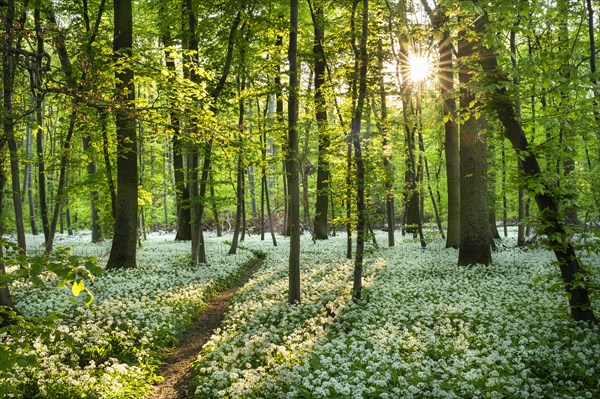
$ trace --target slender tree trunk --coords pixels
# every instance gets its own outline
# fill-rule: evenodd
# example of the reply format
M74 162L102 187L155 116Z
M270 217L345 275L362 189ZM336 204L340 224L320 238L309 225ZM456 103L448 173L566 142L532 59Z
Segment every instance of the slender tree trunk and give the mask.
M21 198L20 197L20 175L18 153L17 146L14 134L14 123L12 103L13 99L14 72L16 60L13 47L15 30L14 31L15 7L14 0L8 0L5 5L6 9L6 14L4 24L4 50L2 54L3 94L4 116L3 120L4 138L8 144L9 152L12 188L12 195L17 234L17 242L21 252L25 254L27 249L26 244Z
M352 148L352 144L350 141L350 137L348 137L346 167L346 194L345 198L346 204L346 233L347 237L346 242L346 255L347 259L352 259L352 213Z
M574 320L595 323L596 318L592 309L588 291L585 281L585 272L577 255L570 236L566 231L563 223L559 218L559 204L557 199L551 195L552 191L548 186L544 189L536 192L535 197L542 219L543 232L548 236L551 247L557 258L566 292L568 296L571 314ZM489 104L497 111L499 117L505 128L505 136L510 140L513 147L522 158L523 172L527 178L538 179L542 176L538 161L534 153L529 150L529 144L524 131L516 115L514 105L506 88L509 80L499 67L494 49L481 47L481 65L490 82L494 84L494 92ZM481 33L485 34L488 27L489 21L487 14L483 14L475 22L477 37L481 38ZM541 181L542 186L547 184Z
M105 171L107 182L108 189L111 201L111 211L113 220L116 220L116 214L117 194L112 171L113 169L110 157L110 145L108 135L108 131L107 124L108 114L104 111L100 111L100 119L102 135L103 145L103 154Z
M503 225L504 237L508 237L508 228L507 230L508 216L507 198L506 187L507 189L506 180L506 157L504 140L502 140L501 156L502 168L502 195L503 217Z
M269 227L274 247L277 243L274 230L272 215L269 198L269 192L266 172L267 170L267 161L266 157L267 153L267 139L265 126L263 126L261 134L261 157L262 161L261 166L261 184L262 188L261 197L261 225L262 227L261 240L264 240L264 223L265 219L264 210L265 204L268 219L269 221ZM265 117L266 115L267 109L265 109ZM267 99L267 107L268 109L268 101Z
M419 87L417 97L417 111L419 122L418 136L419 144L419 150L420 150L427 180L427 187L434 210L435 221L442 239L446 239L443 228L442 226L437 204L431 185L431 176L427 156L425 152L425 148L422 130L422 87L423 83L419 81ZM421 206L421 211L423 210L423 206ZM423 218L421 214L421 221Z
M244 175L243 152L242 150L244 145L243 141L244 111L245 113L244 104L244 100L240 98L239 103L238 138L237 139L238 143L237 164L237 195L236 216L234 232L229 251L229 255L237 253L238 240L240 234L240 230L242 227L242 220L244 212ZM242 80L240 91L244 91L244 84Z
M254 224L256 220L258 215L257 209L256 192L256 185L255 170L253 165L249 165L246 172L248 176L249 189L250 195L250 199L252 215L253 222Z
M175 240L187 241L191 239L191 209L189 201L189 188L186 183L185 176L185 167L184 163L185 151L183 142L179 115L172 101L169 112L170 118L170 127L173 133L172 141L173 153L173 162L175 186L175 190L177 221L177 230ZM174 59L166 49L165 54L165 65L170 74L174 75L177 73ZM163 42L166 48L172 46L172 41L169 30L163 33Z
M196 265L207 262L202 226L208 182L212 161L212 150L214 138L211 136L205 144L203 153L202 173L198 184L197 197L195 198L192 216L192 262ZM230 28L228 37L227 50L222 72L214 88L210 91L211 105L210 110L213 115L217 115L217 108L216 104L225 86L231 67L236 34L242 18L242 14L246 2L242 1L239 9ZM195 26L196 22L191 0L188 0L187 5L188 18L189 22L191 43L190 48L194 50L197 55L198 52L198 45L195 35Z
M286 148L286 170L288 174L288 186L290 203L289 212L290 245L289 262L289 285L288 300L290 304L300 303L301 298L300 283L300 216L299 169L298 130L297 126L298 114L298 94L299 89L297 56L298 24L298 0L290 0L290 28L288 58L289 68L288 126L288 140Z
M65 219L67 230L69 236L73 236L74 234L72 227L71 218L70 200L68 192L69 182L69 174L67 169L67 171L65 185L65 202L64 207Z
M39 233L37 223L35 208L35 201L33 191L32 165L33 145L33 134L31 126L28 124L26 128L26 153L28 160L27 164L25 165L24 186L22 197L22 202L26 194L28 199L29 215L30 226L31 226L32 235L37 236Z
M110 255L107 264L107 269L136 267L138 201L138 166L136 153L137 149L137 141L135 123L131 113L132 104L135 99L135 90L133 80L133 70L124 66L114 74L117 81L117 92L127 106L116 110L117 164L117 194L115 228ZM115 53L115 62L123 61L125 57L130 56L133 43L132 30L132 0L117 0L114 5L114 38L113 49Z
M0 241L3 237L4 229L3 219L4 199L5 188L7 180L7 177L5 173L5 166L4 161L0 161ZM4 306L14 310L14 304L11 297L8 284L0 282L0 312ZM6 272L4 261L3 246L0 244L0 275L4 275ZM5 151L6 141L4 137L0 137L0 153L3 160L5 157Z
M393 170L391 162L391 157L392 149L389 140L389 131L387 109L387 97L384 79L384 62L383 43L379 38L377 52L379 78L378 80L381 111L381 115L377 122L379 130L382 136L382 142L383 152L382 157L385 176L385 195L386 211L388 243L388 247L393 247L395 243L395 200L393 174Z
M328 238L329 181L330 177L328 154L331 141L328 129L328 119L325 95L325 77L326 68L325 57L323 48L324 34L324 8L320 5L314 9L314 40L313 49L315 70L314 75L314 87L315 117L317 125L319 138L318 142L317 181L316 186L317 194L315 209L314 238L318 240L323 240Z
M449 21L448 17L443 9L439 9L437 15L442 33L439 43L439 70L440 88L443 101L443 108L445 135L444 145L445 151L447 180L448 220L446 243L446 248L458 248L460 243L460 169L459 146L459 134L456 116L456 105L454 85L454 71L452 51L452 44L449 29L446 25Z
M50 223L49 234L45 244L45 249L46 253L50 253L53 247L53 245L57 224L60 217L60 213L64 205L63 201L65 200L66 196L67 172L67 164L71 148L71 144L75 126L75 122L77 117L77 112L74 108L70 115L69 125L67 134L62 145L60 157L60 165L59 176L56 195L54 204L53 215ZM136 202L137 200L137 192L136 194Z
M210 198L213 215L215 222L217 237L222 237L222 233L221 224L219 217L218 209L217 204L215 193L214 184L215 186L214 177L214 173L210 173Z
M355 77L358 81L358 96L353 114L351 126L351 136L354 149L354 154L356 167L357 211L357 239L354 268L352 296L353 300L357 301L361 299L362 289L362 275L366 226L365 185L365 170L360 138L361 122L364 105L367 89L367 78L368 56L367 52L368 28L368 0L362 0L362 32L359 47L356 46L356 31L354 21L355 12L360 0L355 0L353 5L352 24L352 44L359 67L355 72Z
M494 245L494 240L501 238L497 227L496 214L496 206L497 196L496 192L497 182L497 171L496 150L493 141L488 147L489 156L488 157L489 162L488 173L488 217L491 236L492 240L491 244Z
M471 76L473 68L469 63L473 61L474 51L474 44L461 37L458 44L458 51L461 62L461 66L459 74L461 118L463 122L460 129L460 192L461 196L460 221L461 229L458 265L491 264L491 240L488 213L488 195L486 161L486 142L484 132L485 120L483 116L478 117L473 110L473 104L477 102L475 94L471 91Z
M521 160L519 158L518 163L518 174L520 183L518 189L518 225L517 246L522 247L526 245L525 228L526 230L525 221L525 201L524 190L522 182L523 169ZM515 103L515 111L518 118L521 118L521 111L520 98L518 95L519 85L520 83L518 66L516 57L517 53L516 33L513 28L510 33L510 43L511 61L513 76L512 81L517 92L517 97ZM515 23L516 28L519 22ZM519 21L520 17L516 20Z

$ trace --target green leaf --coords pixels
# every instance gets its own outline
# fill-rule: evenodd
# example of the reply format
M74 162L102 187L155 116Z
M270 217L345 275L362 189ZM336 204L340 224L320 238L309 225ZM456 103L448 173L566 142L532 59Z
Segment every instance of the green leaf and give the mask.
M79 294L85 289L84 284L82 280L81 280L74 282L71 289L72 292L75 297L79 296Z
M89 289L85 288L85 291L88 293L89 297L88 301L86 301L86 306L90 306L94 299L94 297L92 293Z

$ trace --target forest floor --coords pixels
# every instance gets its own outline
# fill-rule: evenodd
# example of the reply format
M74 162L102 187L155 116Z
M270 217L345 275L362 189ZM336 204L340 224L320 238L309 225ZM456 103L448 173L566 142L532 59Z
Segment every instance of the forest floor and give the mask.
M94 299L84 291L77 297L71 283L61 285L50 275L43 275L43 288L21 278L10 287L18 309L26 318L6 332L0 328L0 398L89 399L119 398L202 399L233 397L244 399L284 398L403 399L521 398L584 399L600 398L600 327L573 323L554 255L540 244L517 248L515 228L498 242L491 266L457 267L458 250L446 248L434 229L426 230L427 248L422 249L418 240L398 234L393 248L368 242L364 264L362 300L358 303L351 300L354 261L346 258L346 235L313 242L308 234L301 237L301 303L288 304L289 238L279 237L277 246L255 235L247 237L235 255L228 255L231 236L217 237L210 232L205 235L209 264L190 266L190 243L174 241L174 234L163 232L149 234L138 251L137 269L106 271L84 282ZM56 246L69 247L74 256L95 257L102 267L110 250L110 241L90 245L88 233L72 236L58 235ZM600 253L580 251L592 287L600 287ZM44 252L40 237L27 237L31 254ZM590 291L593 309L600 309L600 290ZM379 244L387 241L386 232L375 232ZM9 264L8 273L18 273L21 265Z
M156 386L150 398L155 399L184 399L191 398L194 394L189 392L189 387L192 377L191 363L195 360L205 343L209 340L216 328L220 325L231 299L236 293L250 278L262 264L262 258L257 257L256 261L247 269L237 283L210 300L206 309L182 335L177 346L171 355L166 358L158 373L164 380Z

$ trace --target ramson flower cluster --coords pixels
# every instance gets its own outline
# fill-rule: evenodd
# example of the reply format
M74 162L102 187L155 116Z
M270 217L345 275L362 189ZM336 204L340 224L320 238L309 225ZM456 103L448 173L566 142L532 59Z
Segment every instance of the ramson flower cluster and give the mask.
M600 328L578 325L570 320L567 301L560 285L559 271L550 252L538 248L523 250L515 248L513 239L504 239L504 249L494 253L494 263L488 266L460 267L456 265L457 251L443 248L443 242L433 242L423 251L417 242L401 241L394 248L377 250L366 261L364 299L357 305L350 300L352 261L345 261L345 236L314 244L306 238L302 242L302 304L287 306L287 249L284 245L270 251L265 267L255 276L235 300L222 327L207 344L194 365L196 398L552 398L600 398ZM586 262L595 266L594 279L598 279L599 257L587 257ZM595 309L600 308L597 294L593 298Z
M221 238L207 237L206 241L210 264L197 267L188 266L189 243L174 242L174 236L156 233L149 236L139 251L137 269L106 272L97 277L94 282L85 282L96 297L89 307L85 305L86 297L74 298L69 290L54 288L43 289L21 284L12 290L18 310L28 317L56 317L56 321L50 326L41 325L34 331L0 336L0 343L19 349L22 359L31 359L0 372L0 386L10 387L8 398L139 398L151 389L151 384L157 379L155 372L166 349L174 344L180 333L203 308L214 293L236 279L253 257L251 251L241 249L235 256L227 256L227 247ZM74 246L73 251L81 255L107 256L109 243L89 244L89 236L72 238L58 236L63 239L57 244Z

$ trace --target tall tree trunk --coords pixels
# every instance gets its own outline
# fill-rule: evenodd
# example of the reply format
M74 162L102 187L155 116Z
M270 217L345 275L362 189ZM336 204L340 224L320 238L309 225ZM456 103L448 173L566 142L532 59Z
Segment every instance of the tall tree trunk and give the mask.
M352 23L352 44L357 62L354 64L360 67L354 71L355 75L354 79L358 79L358 95L352 118L351 129L351 136L354 149L354 154L356 167L357 231L357 240L354 267L352 297L355 301L360 300L362 292L362 275L366 226L365 185L365 170L360 137L361 123L364 105L367 89L367 78L368 56L367 52L368 28L368 0L362 0L362 32L359 47L356 46L356 30L354 22L355 13L360 0L355 0L353 4Z
M545 182L539 181L546 189L535 192L535 199L542 218L543 233L548 235L550 245L557 258L565 288L569 301L571 315L574 320L595 323L596 318L592 309L587 287L584 282L585 274L572 242L572 238L566 231L563 223L559 217L559 206L558 199L551 195L552 191ZM490 100L490 104L496 111L505 128L505 135L510 141L517 154L522 157L523 173L527 178L539 180L542 174L538 161L534 153L529 150L529 144L524 131L517 117L514 105L506 88L509 83L508 78L499 68L494 48L485 48L481 42L481 37L487 33L489 21L487 14L483 14L474 22L477 30L481 54L480 61L485 74L494 88L494 93Z
M214 173L210 173L210 198L213 215L215 222L217 237L222 237L222 233L221 224L219 217L218 209L216 199L214 185L215 185L214 178Z
M40 215L41 217L42 229L44 236L44 242L48 241L50 234L50 226L48 216L48 205L45 160L44 143L45 145L45 136L43 116L43 103L44 96L42 92L42 67L40 58L36 58L35 69L30 72L30 83L35 112L34 120L37 128L36 133L36 151L38 174L38 187ZM40 18L40 10L37 6L34 10L34 22L36 34L37 51L40 55L44 53L44 44L43 35Z
M77 111L73 109L70 116L68 131L61 148L60 161L59 176L56 195L54 203L53 215L50 223L49 234L45 244L45 250L47 254L52 251L57 224L60 217L60 213L64 205L63 202L66 197L66 193L67 165L71 147L71 143L74 131L76 118L77 118ZM136 202L137 200L137 193L136 195Z
M525 201L523 184L521 183L522 179L522 164L519 158L518 163L519 186L518 189L518 225L517 246L522 247L526 245L525 228L526 230L525 221ZM521 118L521 113L520 98L518 94L520 81L517 60L517 52L516 33L515 29L511 29L509 39L510 43L509 43L511 55L511 61L513 77L512 81L517 92L517 97L515 103L515 111L518 118ZM517 21L515 24L515 28L519 26L520 17L517 17ZM504 198L506 201L506 193L504 193Z
M95 40L105 7L106 0L101 0L98 10L94 26L91 26L88 9L88 0L83 0L82 3L84 11L83 16L87 35L88 33L87 48L87 56L91 57L92 44ZM101 226L99 222L99 217L98 210L96 205L99 201L100 195L98 190L95 188L90 191L91 234L91 242L96 243L104 240ZM82 139L84 153L87 152L90 160L86 168L89 179L93 182L91 186L96 188L97 184L96 179L97 167L95 157L95 152L94 148L91 144L91 134L88 132L84 132ZM88 71L84 70L81 75L81 80L85 80Z
M20 177L18 151L14 133L14 123L12 103L15 68L16 63L15 52L13 47L15 31L15 7L14 0L8 0L5 5L6 9L6 13L4 23L4 47L2 55L3 91L4 119L3 117L4 139L8 143L11 175L13 205L15 217L17 234L17 242L21 252L26 254L26 242L21 198L20 197Z
M192 199L194 203L192 211L192 262L196 265L207 262L203 233L202 223L204 212L206 195L212 160L212 155L213 137L211 136L205 144L203 154L202 173L198 184L197 197ZM211 104L210 108L212 115L217 115L217 108L216 103L219 98L224 87L230 71L236 34L242 18L242 13L246 5L246 1L242 1L239 9L229 31L226 56L222 72L215 86L210 91ZM198 51L198 45L195 35L195 26L196 22L191 0L188 0L187 3L190 37L191 42L190 47L197 55Z
M98 210L96 205L99 200L99 191L95 188L90 191L90 202L91 224L91 242L96 243L104 240L101 227L99 221L99 217ZM84 151L88 153L90 160L86 166L86 170L88 177L92 183L92 187L96 186L95 182L97 170L97 166L93 156L91 153L94 149L91 145L91 137L86 133L82 138Z
M136 267L138 201L138 167L136 154L137 148L137 142L135 122L131 115L135 92L133 80L133 70L125 66L130 61L126 61L124 65L114 73L118 83L116 88L117 92L125 106L116 110L117 164L117 195L115 228L110 255L107 264L107 269ZM123 62L125 57L131 56L133 42L132 31L132 0L115 0L114 7L114 36L113 49L115 53L115 63Z
M32 127L28 124L26 128L26 153L28 161L25 167L24 184L24 188L22 196L22 202L26 194L28 199L29 213L29 217L32 234L35 236L39 234L37 223L35 208L35 201L33 191L32 165L33 153L33 136ZM33 118L33 122L35 123L35 118ZM35 105L35 99L33 101Z
M244 171L243 154L244 112L244 100L240 98L239 103L238 136L237 141L238 141L237 156L237 196L236 215L234 232L229 251L229 255L237 253L238 240L240 234L240 230L242 227L242 216L244 213ZM244 83L242 79L240 91L241 93L244 89Z
M488 157L489 162L488 173L488 217L490 232L492 240L492 246L493 244L493 240L501 238L497 227L496 214L496 206L497 196L496 192L497 182L497 171L496 151L494 143L492 141L488 147L489 156Z
M425 148L422 130L422 90L423 82L419 82L419 86L417 96L417 115L419 123L419 127L417 132L419 144L419 148L425 170L425 176L427 180L427 187L434 210L435 221L442 239L446 238L443 230L436 200L431 185L431 176L427 156L425 152ZM424 208L421 204L421 213ZM422 213L421 220L423 219ZM422 204L424 199L422 198Z
M256 193L256 185L255 170L253 165L249 165L246 171L248 177L249 189L250 197L251 211L253 222L254 224L258 216L257 208Z
M444 143L446 163L448 207L448 221L446 241L446 248L458 248L460 244L460 166L458 125L456 121L456 105L454 85L454 72L452 50L452 45L449 28L445 26L449 21L448 16L441 8L439 14L442 37L439 43L439 61L440 65L439 72L441 94L443 99L443 106L445 137Z
M329 182L330 176L328 154L331 141L328 129L328 120L326 103L324 90L326 69L325 58L323 47L324 35L324 13L322 5L318 5L313 12L314 38L313 50L314 58L314 88L315 116L318 132L318 158L317 171L315 216L314 227L314 238L318 240L323 240L328 238Z
M483 116L478 117L473 109L473 104L477 103L477 99L471 88L471 76L473 69L474 44L463 37L458 41L458 51L461 64L459 72L461 121L463 120L460 130L460 223L461 229L458 265L491 264L491 240L488 213L488 203L486 142L484 132L485 120Z
M422 222L420 202L420 191L418 183L420 179L415 151L416 139L416 131L418 128L418 124L412 103L411 94L412 87L410 83L410 66L408 62L408 38L404 38L400 44L399 62L403 85L402 96L402 110L405 132L406 133L405 140L406 144L405 157L406 164L405 181L405 225L402 230L411 233L412 233L414 238L419 237L422 247L425 248L426 246L422 229ZM402 18L406 20L406 14Z
M173 156L173 162L175 186L176 209L177 219L177 230L175 240L179 240L186 241L191 240L191 209L189 201L189 188L186 183L185 178L185 168L184 163L185 151L182 136L179 115L173 100L170 105L169 115L170 119L170 128L173 134L172 140ZM168 49L173 45L172 40L168 26L163 28L164 30L162 40L165 47L165 65L170 75L174 77L177 72L174 59L171 55Z
M299 150L297 121L298 117L298 95L299 90L297 57L298 23L298 0L290 0L290 28L288 58L289 68L288 126L288 140L286 148L286 169L288 176L288 187L290 203L289 210L290 249L289 256L289 285L288 300L290 304L300 303L301 297L300 292L300 204L299 181L299 164L298 160Z
M5 166L4 158L5 160L6 141L5 137L0 137L0 155L2 155L0 163L0 241L3 237L4 229L3 219L4 199L5 189L7 178L5 171ZM4 284L0 282L0 312L2 307L6 307L14 309L14 305L11 296L8 284ZM0 244L0 275L4 275L6 272L4 261L3 246Z
M275 235L271 210L270 206L268 185L266 173L267 169L267 145L266 126L262 125L261 138L261 185L262 189L261 194L261 240L264 240L265 204L268 219L269 221L269 227L273 243L274 246L278 246ZM266 117L269 105L269 100L267 99L264 115Z
M378 70L379 76L378 80L379 86L379 92L381 112L380 118L377 118L378 129L382 136L382 142L383 152L382 157L385 176L385 195L386 211L388 243L389 248L395 246L395 200L393 174L393 170L391 162L391 157L392 149L389 140L389 131L387 109L387 97L384 79L384 61L383 44L380 38L377 45Z
M347 259L352 259L352 245L353 247L352 238L352 192L353 194L352 185L352 144L349 136L348 138L346 160L346 178L345 182L346 186L345 204L346 210L346 255Z
M504 140L502 140L501 154L502 172L502 196L503 218L503 227L504 237L508 237L508 230L507 226L508 222L508 214L507 199L506 186L507 188L506 181L506 156Z
M65 219L67 230L69 236L73 236L74 234L72 227L71 218L70 200L68 192L69 182L69 171L67 168L65 179L65 202L64 207Z

